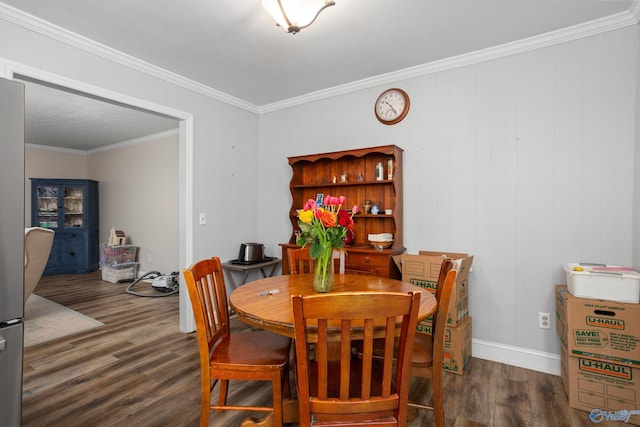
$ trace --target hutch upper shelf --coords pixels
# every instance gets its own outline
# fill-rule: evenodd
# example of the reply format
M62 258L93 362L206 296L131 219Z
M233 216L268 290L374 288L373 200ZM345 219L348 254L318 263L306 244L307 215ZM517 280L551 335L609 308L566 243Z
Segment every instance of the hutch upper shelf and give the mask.
M300 156L289 157L289 164L293 172L290 184L292 203L289 214L292 230L288 243L282 244L283 274L288 274L287 256L286 249L295 245L297 232L299 232L297 210L302 208L308 199L320 200L327 195L346 197L347 210L356 203L361 209L354 217L354 244L347 247L346 270L352 273L394 276L395 267L391 257L404 251L403 242L402 149L394 145L383 146ZM379 250L371 248L368 239L368 234L391 233L394 238L392 248ZM373 210L365 211L364 206L376 205L380 211L375 215Z

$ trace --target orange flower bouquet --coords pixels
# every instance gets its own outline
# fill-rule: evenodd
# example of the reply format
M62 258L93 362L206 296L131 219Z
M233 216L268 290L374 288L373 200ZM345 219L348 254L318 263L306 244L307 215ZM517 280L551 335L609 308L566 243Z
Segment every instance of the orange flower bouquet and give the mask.
M316 261L314 281L314 288L319 292L326 292L330 291L333 279L331 266L333 250L344 247L344 239L348 230L353 230L353 216L360 208L355 204L350 213L343 208L347 198L343 196L335 197L327 194L324 198L324 205L320 206L312 199L308 200L298 215L298 223L301 232L297 240L297 244L303 246L311 243L310 256Z

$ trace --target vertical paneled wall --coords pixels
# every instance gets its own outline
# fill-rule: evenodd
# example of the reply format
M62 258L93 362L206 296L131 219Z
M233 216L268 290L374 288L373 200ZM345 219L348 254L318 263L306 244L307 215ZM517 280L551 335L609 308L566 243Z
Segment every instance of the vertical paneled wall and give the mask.
M470 279L470 310L474 320L473 339L541 352L560 353L554 324L551 330L538 329L538 312L554 312L554 284L565 282L562 263L580 261L632 264L632 216L638 35L637 27L629 27L586 38L507 56L265 114L260 118L261 195L269 191L268 203L261 204L260 239L275 246L291 233L286 218L289 202L287 156L395 143L405 149L404 240L409 254L421 249L473 253L476 257ZM373 118L372 107L377 95L391 85L403 88L411 96L411 110L405 120L396 126L382 126ZM287 139L282 138L282 129L287 129Z

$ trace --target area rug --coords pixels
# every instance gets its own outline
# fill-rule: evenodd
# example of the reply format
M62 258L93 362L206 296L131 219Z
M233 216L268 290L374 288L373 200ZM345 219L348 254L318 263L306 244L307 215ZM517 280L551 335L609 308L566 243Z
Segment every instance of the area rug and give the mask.
M105 324L73 310L36 295L32 294L28 300L25 309L24 326L25 324L24 346L28 347L95 328Z

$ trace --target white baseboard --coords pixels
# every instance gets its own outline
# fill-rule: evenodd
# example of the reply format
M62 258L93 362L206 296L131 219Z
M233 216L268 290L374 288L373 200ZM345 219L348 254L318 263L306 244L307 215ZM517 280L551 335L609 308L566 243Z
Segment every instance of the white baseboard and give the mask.
M497 362L560 376L560 355L492 342L474 339L472 341L472 356L483 359Z

